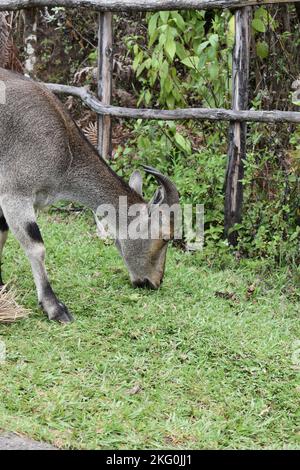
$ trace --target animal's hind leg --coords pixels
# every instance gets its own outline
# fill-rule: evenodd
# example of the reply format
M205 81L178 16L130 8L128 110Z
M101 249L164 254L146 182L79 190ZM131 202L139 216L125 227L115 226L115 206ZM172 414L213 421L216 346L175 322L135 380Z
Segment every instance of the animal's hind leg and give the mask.
M0 209L0 288L4 285L2 277L2 255L3 249L7 239L9 229L1 208Z
M45 249L42 237L38 226L36 222L36 218L31 200L17 199L10 198L1 201L1 206L6 220L13 233L20 243L28 257L30 262L37 291L39 303L48 316L49 320L54 320L65 323L72 321L72 317L64 304L60 302L53 291L49 281L45 266Z

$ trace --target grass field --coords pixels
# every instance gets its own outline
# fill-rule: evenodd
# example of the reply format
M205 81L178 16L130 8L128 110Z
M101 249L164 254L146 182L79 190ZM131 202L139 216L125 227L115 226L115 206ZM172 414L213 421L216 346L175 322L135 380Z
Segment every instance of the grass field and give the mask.
M16 241L10 235L4 257L4 277L17 287L22 303L33 311L30 318L8 326L0 325L0 339L6 343L7 359L0 367L1 398L0 403L0 429L13 431L46 441L63 448L102 449L181 449L300 448L299 408L300 388L300 369L295 362L297 341L300 337L299 306L299 286L295 286L284 269L270 273L266 262L243 261L234 267L221 269L202 260L200 254L189 255L173 248L169 250L166 277L162 288L158 291L135 290L130 286L127 273L114 247L106 245L97 238L92 218L86 214L66 216L60 213L42 214L39 218L47 249L47 266L54 288L73 313L76 320L73 324L64 326L49 322L37 307L33 283L28 263Z

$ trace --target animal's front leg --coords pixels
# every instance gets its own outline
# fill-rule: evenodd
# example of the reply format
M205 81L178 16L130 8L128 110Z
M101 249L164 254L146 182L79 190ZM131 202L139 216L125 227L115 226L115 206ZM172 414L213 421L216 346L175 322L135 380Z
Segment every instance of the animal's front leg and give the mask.
M26 226L32 240L32 247L27 251L27 255L30 261L38 295L39 304L48 316L49 320L57 321L63 323L67 323L73 320L72 316L65 305L57 298L49 282L45 266L45 249L38 226L36 222L32 222Z
M45 266L45 249L42 237L36 221L34 210L31 201L27 200L16 200L10 199L2 202L2 209L9 226L16 237L22 246L28 257L30 262L37 291L39 303L48 316L49 320L54 320L62 323L66 323L72 321L72 317L67 308L56 296L49 282Z

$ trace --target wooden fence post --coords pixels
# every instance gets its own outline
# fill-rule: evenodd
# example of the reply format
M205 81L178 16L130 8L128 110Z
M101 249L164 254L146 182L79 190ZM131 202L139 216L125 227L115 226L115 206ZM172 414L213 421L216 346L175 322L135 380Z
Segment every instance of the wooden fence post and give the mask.
M98 97L101 102L108 105L111 104L112 90L112 78L113 56L112 51L113 43L112 12L101 13L99 15L98 40ZM111 154L111 136L112 124L110 116L104 116L98 115L98 148L100 155L104 158L110 158Z
M229 139L228 162L226 175L225 210L225 233L231 245L237 245L237 232L229 233L234 224L240 223L242 218L243 188L241 181L244 175L244 163L243 161L246 157L246 144L247 124L244 122L231 122L229 128ZM235 16L235 42L233 54L233 62L232 79L233 83L232 98L232 110L244 110L248 108L249 80L250 48L250 22L252 11L251 7L245 7L236 11Z

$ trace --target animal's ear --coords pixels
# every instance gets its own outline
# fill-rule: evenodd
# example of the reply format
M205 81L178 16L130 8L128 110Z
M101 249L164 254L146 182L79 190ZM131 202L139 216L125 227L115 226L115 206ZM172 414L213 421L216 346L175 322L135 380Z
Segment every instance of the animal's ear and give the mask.
M142 188L143 184L142 177L141 173L137 170L132 173L132 174L129 181L129 186L134 190L140 195L142 196Z

